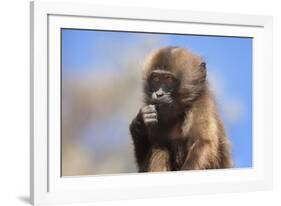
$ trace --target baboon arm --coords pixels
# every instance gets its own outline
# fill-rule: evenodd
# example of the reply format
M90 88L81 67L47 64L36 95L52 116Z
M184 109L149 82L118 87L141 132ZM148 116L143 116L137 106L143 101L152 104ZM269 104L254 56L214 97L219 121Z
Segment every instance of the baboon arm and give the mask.
M195 170L211 168L212 156L213 147L210 141L206 140L196 140L189 149L188 153L181 169L184 170Z
M150 144L148 140L147 132L143 121L141 115L141 113L139 113L133 120L130 125L130 130L133 141L134 147L135 156L138 167L140 172L142 172L146 169L147 165L147 159L151 148Z

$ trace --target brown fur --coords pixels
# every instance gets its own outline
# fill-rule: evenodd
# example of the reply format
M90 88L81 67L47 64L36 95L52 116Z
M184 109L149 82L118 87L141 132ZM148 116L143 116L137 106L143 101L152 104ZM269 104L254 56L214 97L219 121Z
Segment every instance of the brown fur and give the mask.
M160 118L158 128L150 132L144 125L140 114L134 119L130 127L135 147L135 154L140 171L158 171L181 170L228 168L232 166L230 150L230 144L225 132L222 122L218 114L214 98L208 87L206 79L206 66L202 59L198 56L182 48L174 47L166 47L158 50L149 57L144 68L144 91L147 96L147 83L150 75L153 70L157 69L170 71L178 78L180 85L174 98L173 107L174 111L165 113L165 117L161 117L165 123L162 123ZM145 104L149 103L146 97Z

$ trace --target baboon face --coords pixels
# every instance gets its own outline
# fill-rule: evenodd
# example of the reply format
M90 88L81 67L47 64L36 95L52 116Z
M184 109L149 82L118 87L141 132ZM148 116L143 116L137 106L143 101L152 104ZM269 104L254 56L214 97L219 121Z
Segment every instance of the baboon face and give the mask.
M184 107L192 102L200 93L205 85L206 73L205 63L203 62L201 58L182 48L174 47L167 47L157 51L149 57L144 69L144 87L145 99L148 104L152 104L176 108Z
M173 103L174 103L174 97L177 91L178 87L178 80L176 76L172 73L168 71L160 70L154 70L149 77L148 82L148 91L147 95L150 100L151 104L162 105L169 105Z

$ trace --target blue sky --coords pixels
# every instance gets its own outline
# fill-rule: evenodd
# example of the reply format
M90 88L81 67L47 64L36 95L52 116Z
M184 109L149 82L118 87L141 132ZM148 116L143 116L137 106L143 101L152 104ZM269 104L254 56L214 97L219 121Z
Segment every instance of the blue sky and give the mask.
M112 68L113 64L118 65L122 64L122 59L119 58L107 59L110 54L117 51L121 53L137 47L141 47L144 42L154 41L156 47L169 46L178 46L187 48L203 57L207 63L208 78L215 88L217 100L219 107L220 113L225 123L226 130L232 143L233 155L235 166L241 168L252 166L252 45L253 43L251 38L190 35L158 34L125 32L98 31L90 30L78 30L64 29L62 32L62 63L63 75L67 74L82 75L93 72L99 73L104 71L99 70L100 66Z

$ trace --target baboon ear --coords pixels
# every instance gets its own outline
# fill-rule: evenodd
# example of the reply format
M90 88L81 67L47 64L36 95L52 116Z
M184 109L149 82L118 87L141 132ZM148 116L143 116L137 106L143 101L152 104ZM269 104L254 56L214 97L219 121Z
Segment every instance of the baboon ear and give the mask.
M207 75L206 66L206 62L202 62L200 65L200 69L201 69L203 75L203 79L205 80Z
M202 62L200 65L201 69L207 70L206 69L206 62Z

